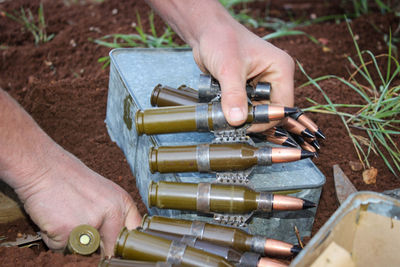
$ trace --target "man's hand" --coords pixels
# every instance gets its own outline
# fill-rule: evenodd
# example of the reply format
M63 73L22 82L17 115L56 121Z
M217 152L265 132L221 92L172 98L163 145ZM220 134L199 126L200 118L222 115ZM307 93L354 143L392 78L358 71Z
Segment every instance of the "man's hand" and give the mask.
M100 233L106 255L112 255L117 236L123 226L132 229L140 225L141 217L131 197L119 186L89 169L82 162L67 152L63 151L53 156L54 161L45 172L39 174L34 183L15 189L18 195L23 202L26 211L41 230L43 239L49 248L57 250L65 247L69 234L74 227L81 224L88 224L98 229Z
M222 93L222 106L224 114L230 124L235 126L243 124L247 116L247 98L245 90L245 84L248 79L256 81L270 82L272 87L271 98L271 103L288 106L293 106L294 102L293 84L294 72L294 63L291 57L285 52L268 43L249 31L242 25L233 19L230 15L217 0L204 0L200 1L192 0L167 0L163 1L147 0L183 39L190 44L193 49L194 57L202 71L210 73L220 82ZM273 124L252 125L250 131L261 131L273 126Z
M11 97L0 88L0 178L13 187L25 206L27 212L42 231L44 240L50 249L64 249L69 233L76 226L83 224L91 225L100 231L106 255L112 255L118 233L125 225L129 230L140 225L141 218L130 196L122 188L91 170L75 157L56 144Z

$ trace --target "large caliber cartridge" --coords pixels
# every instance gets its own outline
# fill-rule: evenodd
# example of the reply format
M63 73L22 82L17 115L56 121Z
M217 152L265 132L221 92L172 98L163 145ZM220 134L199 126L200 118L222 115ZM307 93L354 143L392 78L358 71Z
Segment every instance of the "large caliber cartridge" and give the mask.
M265 263L277 263L266 257L261 257L261 255L257 253L249 252L239 252L230 247L218 245L205 241L200 240L194 236L183 236L175 234L157 231L149 230L141 230L152 235L153 235L165 238L169 240L175 240L186 244L192 247L214 254L220 256L224 258L235 265L235 267L259 267L270 266Z
M96 252L100 245L100 235L98 231L93 227L89 225L78 225L77 227L73 228L69 236L67 244L67 249L70 253L84 255L88 255L92 254Z
M285 242L256 235L251 235L240 229L226 226L211 224L199 221L193 221L157 216L152 216L152 217L145 215L142 220L142 228L151 230L171 233L181 235L190 236L194 236L198 239L221 245L230 247L240 252L250 251L264 255L281 256L291 256L297 254L302 249L298 246L294 245Z
M194 105L198 103L198 94L184 89L177 89L166 86L161 86L163 85L158 84L153 90L150 101L152 106L162 107L173 106L179 106Z
M220 102L206 103L189 106L182 106L155 108L137 111L135 117L136 130L138 135L146 134L149 135L154 134L175 133L179 132L212 131L231 130L236 128L229 125L224 116ZM293 108L274 105L248 105L248 115L245 124L258 123L264 123L275 120L280 120L292 113L297 112L298 108Z
M145 261L158 261L170 263L177 266L188 267L221 267L234 266L222 257L197 249L193 248L182 243L155 236L135 230L128 231L125 227L119 235L114 251L115 255L127 259Z
M153 90L151 97L151 105L161 107L171 106L190 105L194 105L198 103L207 103L214 99L218 98L221 92L219 86L215 87L211 85L211 88L202 87L197 91L191 88L184 86L178 89L172 88L168 86L163 86L159 83ZM246 91L249 98L253 100L269 100L270 88L270 83L259 83L254 89L249 83L246 87Z
M183 146L162 146L157 148L151 147L149 154L149 164L151 173L158 172L162 173L177 172L211 172L234 171L245 170L257 165L263 166L267 166L273 163L279 163L295 161L306 158L313 157L314 153L296 148L278 147L267 147L269 146L257 147L240 143L233 143L229 144L206 144Z
M274 194L267 192L257 192L248 187L240 185L224 184L198 183L184 183L160 181L156 183L152 181L149 187L149 194L148 199L149 207L157 207L163 209L171 209L188 210L209 213L217 213L246 214L254 211L267 212L274 210L296 210L307 209L315 206L315 204L309 201L294 197Z

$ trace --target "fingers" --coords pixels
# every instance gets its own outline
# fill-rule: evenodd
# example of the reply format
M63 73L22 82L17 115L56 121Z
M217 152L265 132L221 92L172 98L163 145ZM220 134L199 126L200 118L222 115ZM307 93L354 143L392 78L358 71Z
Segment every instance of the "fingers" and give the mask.
M234 69L216 78L219 80L221 87L221 99L222 109L225 117L230 125L234 126L238 126L242 124L246 121L248 112L247 95L245 89L246 80L245 76L240 73L240 71Z
M136 206L137 205L130 205L128 212L125 219L125 226L130 230L134 229L141 225L141 222L142 218Z
M272 87L271 94L271 103L277 104L290 107L293 107L294 103L294 75L295 65L293 59L285 52L281 50L276 48L268 55L270 61L272 62L264 72L259 75L260 76L259 80L265 82L270 82Z
M117 239L118 236L124 225L123 226L123 221L121 220L122 214L113 212L115 213L110 213L106 215L104 221L99 230L104 247L104 252L106 256L112 256L114 253L114 247L116 243Z

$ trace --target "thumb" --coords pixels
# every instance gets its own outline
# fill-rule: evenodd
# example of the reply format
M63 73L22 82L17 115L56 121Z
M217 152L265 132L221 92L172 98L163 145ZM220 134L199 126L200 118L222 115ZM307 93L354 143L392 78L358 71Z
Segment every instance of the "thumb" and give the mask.
M232 71L217 78L221 86L221 95L222 109L225 117L230 125L234 126L238 126L242 124L246 121L248 115L248 111L247 96L245 88L246 81L245 76L238 71Z
M141 225L141 222L142 218L138 210L136 205L132 204L129 208L125 219L125 225L129 231L136 228Z

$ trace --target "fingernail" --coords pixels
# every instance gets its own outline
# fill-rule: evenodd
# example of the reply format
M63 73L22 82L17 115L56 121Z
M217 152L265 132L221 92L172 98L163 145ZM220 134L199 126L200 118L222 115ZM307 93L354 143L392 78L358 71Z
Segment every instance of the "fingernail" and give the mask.
M239 122L244 120L244 114L242 110L242 109L235 107L230 109L230 118L232 122Z

